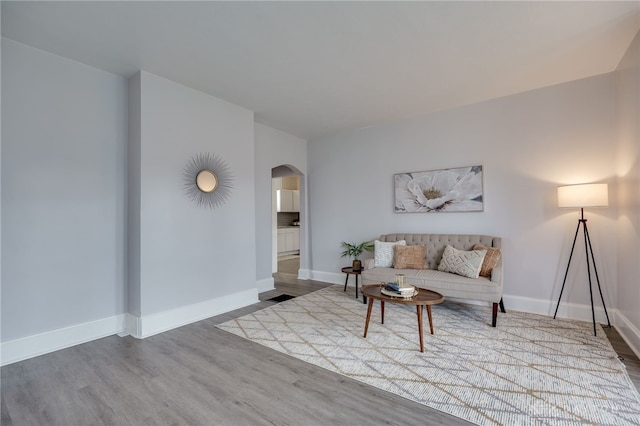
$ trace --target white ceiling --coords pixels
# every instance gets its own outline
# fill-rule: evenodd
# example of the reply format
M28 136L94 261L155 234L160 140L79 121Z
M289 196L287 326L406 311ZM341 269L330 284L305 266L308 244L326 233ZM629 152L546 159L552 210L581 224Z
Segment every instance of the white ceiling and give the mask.
M129 76L141 69L208 93L256 112L256 121L307 139L349 128L357 128L441 110L613 71L640 27L640 1L538 2L191 2L142 1L138 2L2 2L2 36L123 76Z

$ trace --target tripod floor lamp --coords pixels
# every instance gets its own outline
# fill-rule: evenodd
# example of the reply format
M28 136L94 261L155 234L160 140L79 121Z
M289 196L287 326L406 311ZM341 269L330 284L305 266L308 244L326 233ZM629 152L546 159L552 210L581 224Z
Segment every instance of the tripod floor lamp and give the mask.
M596 325L591 274L590 261L593 265L593 268L600 296L606 317L608 327L611 327L602 292L594 257L593 250L587 226L587 219L584 218L584 207L604 207L608 206L608 184L581 184L579 185L571 185L558 187L558 207L563 208L580 208L580 216L574 237L572 246L561 290L554 315L555 320L567 278L579 231L582 225L584 238L586 261L590 295L594 335L596 335Z

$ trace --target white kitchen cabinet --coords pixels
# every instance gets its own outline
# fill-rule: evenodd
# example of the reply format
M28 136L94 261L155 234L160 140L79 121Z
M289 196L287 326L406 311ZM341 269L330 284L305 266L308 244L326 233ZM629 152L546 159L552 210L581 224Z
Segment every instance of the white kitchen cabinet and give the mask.
M294 254L299 253L300 246L299 242L300 236L300 232L299 228L292 227L290 228L282 228L278 229L277 237L278 254Z
M276 191L277 203L277 212L299 212L299 198L300 200L299 190L291 190L281 189Z
M277 236L277 240L278 254L280 254L286 252L286 246L287 240L286 235L287 237L286 229L278 229Z
M291 228L291 231L289 240L290 244L288 247L290 251L295 253L299 253L299 228Z
M291 190L283 190L281 189L276 191L277 203L277 212L291 212L293 208L293 196Z
M290 228L286 234L286 238L285 249L288 252L294 251L294 244L295 244L294 240L295 236L293 231L295 230Z

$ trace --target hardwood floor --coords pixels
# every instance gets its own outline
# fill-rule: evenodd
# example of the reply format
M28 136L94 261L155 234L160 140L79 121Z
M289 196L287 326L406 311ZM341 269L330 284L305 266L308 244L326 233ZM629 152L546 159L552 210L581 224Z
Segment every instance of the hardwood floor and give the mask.
M298 275L299 268L300 262L299 256L289 256L278 260L277 265L277 271L279 274Z
M267 299L281 294L302 295L330 285L326 283L298 280L293 276L276 274L276 290L261 294L260 303L141 340L130 337L112 336L7 366L1 368L2 386L1 425L76 425L101 424L134 425L153 424L252 425L316 425L324 424L347 425L381 424L466 425L465 421L301 361L217 329L214 325L274 304ZM640 363L612 328L608 334L616 350L623 355L637 387L640 374Z

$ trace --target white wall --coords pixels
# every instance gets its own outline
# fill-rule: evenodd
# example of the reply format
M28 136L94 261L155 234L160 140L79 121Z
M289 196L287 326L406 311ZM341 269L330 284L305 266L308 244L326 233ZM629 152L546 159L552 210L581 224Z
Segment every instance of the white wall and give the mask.
M140 312L142 319L161 313L167 317L139 333L144 336L179 324L180 320L172 317L171 310L180 309L189 317L189 309L204 317L232 309L226 296L243 295L235 302L244 305L257 302L255 239L255 198L253 112L165 79L143 71L140 75L140 97L141 113L140 140L131 142L140 144L140 209L139 228L130 222L129 233L139 233L140 264L129 268L139 268ZM215 154L226 162L233 176L233 188L228 201L214 209L201 207L187 197L184 188L184 170L189 160L199 153ZM205 301L207 306L197 306Z
M306 197L307 145L306 141L284 132L256 123L255 128L255 146L256 226L256 256L257 260L256 275L261 291L265 291L273 287L272 268L271 262L273 250L272 243L276 235L277 231L272 222L272 195L271 174L273 168L283 165L293 166L303 174L300 181L301 201L301 210L300 214L301 222L301 275L305 274L308 262L308 251L307 247L308 235L308 225L307 208L305 204Z
M2 342L6 342L48 331L120 315L125 312L125 270L123 253L125 248L125 150L127 138L126 79L5 39L2 39L2 266Z
M310 199L312 267L315 278L340 282L344 278L335 272L346 263L339 256L339 244L342 240L357 242L374 238L384 233L466 233L495 235L503 238L505 266L505 307L549 313L555 307L578 218L578 212L556 208L556 186L564 184L590 182L607 182L614 185L615 161L614 76L608 74L389 124L346 132L308 142ZM397 214L393 212L393 173L420 171L473 165L484 165L484 211L476 213ZM608 209L586 211L600 277L609 308L616 303L616 272L615 205ZM579 316L591 311L583 247L574 258L563 301L582 305L578 312L567 312L561 307L561 315Z
M145 72L127 80L3 38L2 43L2 188L2 365L125 330L140 338L171 328L257 302L255 223L254 123L253 112ZM198 206L184 194L184 167L193 156L207 152L221 156L229 166L233 177L233 189L227 202L214 210Z
M640 33L639 31L616 70L616 102L618 133L618 168L618 191L617 195L618 209L618 299L619 318L617 322L617 328L637 354L640 355L640 156Z

